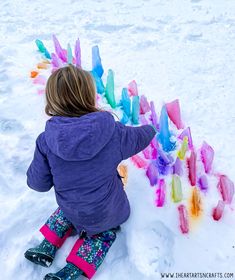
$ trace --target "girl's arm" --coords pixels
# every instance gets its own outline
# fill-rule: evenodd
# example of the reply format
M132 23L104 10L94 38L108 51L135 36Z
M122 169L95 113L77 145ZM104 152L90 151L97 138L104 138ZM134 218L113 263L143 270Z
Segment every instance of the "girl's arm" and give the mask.
M122 158L123 160L128 158L138 153L146 148L154 137L156 133L156 132L155 128L151 125L145 125L138 127L134 127L126 126L120 123L121 122L116 122L117 125L120 131L121 137L121 148Z
M42 134L40 134L37 139L36 142L36 146L33 160L30 165L27 171L27 183L29 187L37 191L41 192L45 192L50 190L53 185L53 179L48 161L46 156L47 155L43 153L41 145L42 139L45 136Z

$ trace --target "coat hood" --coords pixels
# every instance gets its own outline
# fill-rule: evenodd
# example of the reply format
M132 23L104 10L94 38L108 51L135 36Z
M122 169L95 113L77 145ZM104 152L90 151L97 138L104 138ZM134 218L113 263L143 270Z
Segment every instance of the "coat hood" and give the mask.
M110 141L115 129L115 121L113 117L110 113L106 112L95 112L93 113L89 113L83 116L79 117L70 117L54 116L47 121L45 131L45 139L47 144L49 148L54 154L63 159L69 161L73 161L88 160L92 158L103 149L106 144Z

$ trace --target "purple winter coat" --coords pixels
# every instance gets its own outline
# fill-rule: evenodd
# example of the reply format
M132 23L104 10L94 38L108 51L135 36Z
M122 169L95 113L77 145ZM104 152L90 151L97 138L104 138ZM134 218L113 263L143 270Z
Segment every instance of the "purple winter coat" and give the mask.
M29 187L37 191L43 192L48 191L54 186L57 202L67 218L72 222L78 232L85 230L88 235L93 235L118 226L127 220L130 214L130 206L120 177L117 171L117 167L120 162L138 153L148 145L155 135L155 129L150 125L146 125L139 127L129 127L115 121L112 115L107 112L95 112L79 117L65 117L55 116L48 120L46 124L45 131L39 135L36 141L36 147L33 160L27 172L27 183Z

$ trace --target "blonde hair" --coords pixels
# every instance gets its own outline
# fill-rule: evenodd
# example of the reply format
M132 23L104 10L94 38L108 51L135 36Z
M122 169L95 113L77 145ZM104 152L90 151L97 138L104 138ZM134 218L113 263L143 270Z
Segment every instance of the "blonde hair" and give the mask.
M45 111L47 115L52 116L58 116L79 117L88 113L101 111L96 106L96 90L95 85L93 79L91 75L88 71L83 70L72 65L67 66L59 69L52 73L47 82L46 89L46 104Z

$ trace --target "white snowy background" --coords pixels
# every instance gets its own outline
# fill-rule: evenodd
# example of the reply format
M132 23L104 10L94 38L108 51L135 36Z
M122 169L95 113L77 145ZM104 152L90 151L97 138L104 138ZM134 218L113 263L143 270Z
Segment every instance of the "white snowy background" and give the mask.
M25 174L33 154L36 136L43 130L47 118L44 113L44 96L39 96L29 77L29 73L41 59L34 43L35 38L41 39L51 52L53 46L51 34L55 33L65 48L69 41L73 46L76 39L80 36L83 68L91 69L91 46L98 44L105 72L110 68L114 69L116 91L119 96L122 88L133 79L137 81L139 92L154 101L158 112L163 103L179 98L184 122L190 125L194 142L198 148L204 139L215 149L214 169L228 175L235 182L235 139L235 0L143 0L55 1L0 0L0 274L0 279L13 280L42 279L46 273L56 271L65 265L65 259L75 240L74 236L69 238L56 257L55 261L49 269L39 267L27 261L23 255L26 249L39 243L41 239L38 229L56 207L53 190L48 193L37 193L27 188ZM132 209L132 214L96 275L93 280L123 279L134 280L144 279L149 280L160 279L159 272L235 272L235 219L233 209L228 207L221 221L215 222L211 217L211 210L217 203L219 195L216 189L216 182L211 181L209 193L203 197L204 215L188 235L182 235L179 230L176 206L169 200L164 208L158 210L154 205L154 192L142 170L138 170L129 162L129 178L127 189Z

